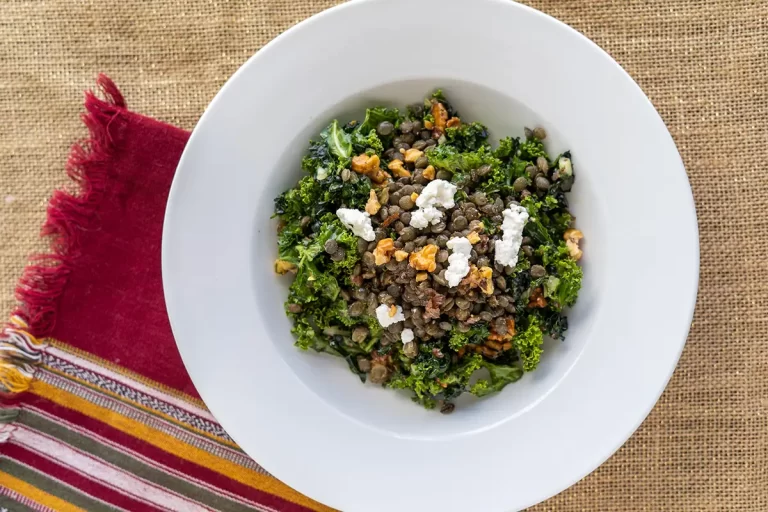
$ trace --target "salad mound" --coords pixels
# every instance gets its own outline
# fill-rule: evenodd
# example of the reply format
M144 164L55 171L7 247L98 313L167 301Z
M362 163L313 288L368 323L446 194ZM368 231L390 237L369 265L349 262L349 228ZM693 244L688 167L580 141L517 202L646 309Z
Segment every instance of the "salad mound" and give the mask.
M567 326L565 310L576 302L583 274L579 265L581 232L574 228L566 196L575 180L570 152L553 157L545 151L545 129L525 129L525 138L505 137L492 149L487 128L479 122L465 123L440 91L403 112L395 108L379 107L368 109L362 122L332 123L310 145L301 165L305 173L296 185L275 199L275 215L279 218L277 273L293 276L285 311L293 321L297 347L341 357L362 381L410 391L414 401L447 414L454 410L454 399L465 392L481 397L501 390L539 365L544 335L563 340Z

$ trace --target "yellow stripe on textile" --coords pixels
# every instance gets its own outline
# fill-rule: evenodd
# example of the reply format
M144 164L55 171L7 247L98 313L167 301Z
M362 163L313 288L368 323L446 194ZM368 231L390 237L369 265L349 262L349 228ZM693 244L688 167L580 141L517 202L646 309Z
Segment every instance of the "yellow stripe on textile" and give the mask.
M47 493L32 485L4 472L0 471L0 487L4 487L13 491L41 505L49 508L58 512L86 512L86 511L57 497Z
M118 430L144 441L180 458L200 465L217 472L243 484L274 495L316 511L329 512L333 510L306 497L274 478L254 471L185 443L170 435L107 409L98 406L76 395L50 385L42 381L36 380L30 385L30 392L65 407L72 409L103 422Z
M6 327L0 331L0 391L12 394L19 393L27 390L34 376L35 368L41 359L41 352L44 346L33 336L26 331L27 325L21 318L14 315L11 319L11 326Z

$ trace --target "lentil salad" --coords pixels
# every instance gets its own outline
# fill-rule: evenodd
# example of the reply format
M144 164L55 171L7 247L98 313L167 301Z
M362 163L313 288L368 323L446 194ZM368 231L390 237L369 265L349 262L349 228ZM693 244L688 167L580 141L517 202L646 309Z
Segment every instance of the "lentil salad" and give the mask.
M575 304L583 275L580 266L582 233L574 228L566 196L575 180L570 152L551 158L544 148L545 129L525 129L525 139L506 137L492 150L486 127L479 122L465 123L439 90L423 102L409 107L406 112L384 107L369 108L362 123L333 121L310 146L301 164L305 174L294 187L275 198L275 214L279 219L277 273L294 275L285 308L294 325L297 347L342 357L362 381L410 391L415 402L448 413L454 410L453 400L466 391L480 397L494 393L538 367L544 336L563 340L568 326L564 310Z

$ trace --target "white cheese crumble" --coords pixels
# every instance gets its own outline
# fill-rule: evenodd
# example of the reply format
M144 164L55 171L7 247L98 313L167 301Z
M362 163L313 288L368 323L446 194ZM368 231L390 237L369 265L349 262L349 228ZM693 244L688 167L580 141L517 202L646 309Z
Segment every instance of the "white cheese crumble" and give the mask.
M447 242L447 246L452 252L448 259L449 265L445 272L445 279L448 281L449 287L454 287L459 285L460 281L470 272L469 259L471 255L472 245L470 241L465 237L457 237L451 239Z
M375 240L375 233L373 229L369 213L353 209L341 208L337 210L336 214L343 224L353 232L356 236L360 237L369 242Z
M502 213L504 218L502 225L503 237L495 242L495 261L503 265L512 266L516 266L518 259L518 255L522 242L522 235L524 227L529 217L527 210L523 206L512 205Z
M382 327L387 327L393 324L404 321L405 319L402 308L401 306L396 306L396 313L394 316L390 316L390 306L383 304L376 308L376 315L379 322Z
M414 333L412 329L407 328L402 331L401 336L402 343L405 344L410 342L413 341L414 337Z
M416 200L416 206L423 208L430 206L440 206L451 209L454 205L454 196L458 187L445 180L435 179L426 185Z
M443 213L436 209L438 206L451 209L454 205L454 196L458 187L445 180L435 179L425 186L415 202L419 209L411 213L410 225L418 229L422 229L426 227L430 224L437 224L441 221Z
M425 208L414 211L411 215L410 225L418 229L426 228L430 224L436 224L440 222L442 218L442 212L431 206L430 206Z

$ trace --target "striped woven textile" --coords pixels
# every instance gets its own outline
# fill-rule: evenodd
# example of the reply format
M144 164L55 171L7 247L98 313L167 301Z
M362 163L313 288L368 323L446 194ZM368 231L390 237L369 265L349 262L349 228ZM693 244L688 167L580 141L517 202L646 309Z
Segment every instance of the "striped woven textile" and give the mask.
M77 196L58 191L51 202L43 232L53 237L52 253L38 258L27 270L17 291L22 304L0 336L0 510L19 511L309 511L329 510L278 481L240 450L203 405L182 366L165 315L159 269L159 247L165 196L188 133L127 111L123 97L105 76L98 80L107 100L88 94L84 119L91 132L89 140L74 147L68 170L83 188Z

